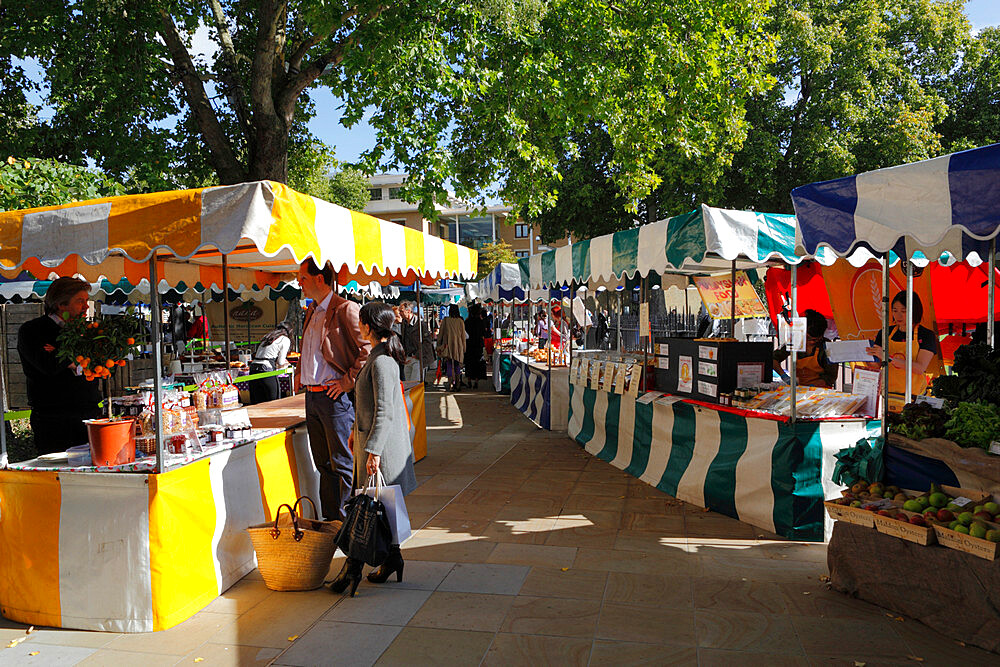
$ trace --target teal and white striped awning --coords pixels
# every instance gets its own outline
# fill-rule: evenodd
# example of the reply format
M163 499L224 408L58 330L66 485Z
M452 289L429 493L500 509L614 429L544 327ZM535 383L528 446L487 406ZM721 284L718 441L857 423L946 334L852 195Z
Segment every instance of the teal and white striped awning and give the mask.
M523 284L535 288L576 284L594 287L616 285L627 279L652 274L712 274L730 270L734 259L741 270L770 262L797 263L805 259L796 249L797 224L793 215L719 209L703 205L700 209L664 220L560 247L519 261Z

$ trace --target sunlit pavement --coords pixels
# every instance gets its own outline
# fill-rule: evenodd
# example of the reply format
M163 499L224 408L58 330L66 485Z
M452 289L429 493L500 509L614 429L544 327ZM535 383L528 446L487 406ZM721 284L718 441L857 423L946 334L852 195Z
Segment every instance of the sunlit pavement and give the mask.
M255 571L187 622L161 633L130 635L42 629L12 648L0 649L0 664L213 665L529 664L852 665L996 665L998 656L960 645L911 620L827 589L825 545L787 542L738 521L682 503L591 456L564 435L539 430L510 406L507 397L483 391L452 394L433 389L427 392L428 456L416 465L419 487L406 499L415 534L404 546L404 582L375 585L363 580L354 599L328 592L282 593L268 591ZM0 620L0 647L24 635L24 626ZM330 569L340 571L339 557Z

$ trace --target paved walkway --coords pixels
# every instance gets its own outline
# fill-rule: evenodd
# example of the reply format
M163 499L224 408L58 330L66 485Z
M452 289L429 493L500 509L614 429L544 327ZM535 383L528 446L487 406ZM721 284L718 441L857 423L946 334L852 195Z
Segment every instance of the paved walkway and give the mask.
M723 516L677 501L582 451L564 435L539 431L508 405L506 397L484 392L452 394L430 391L427 396L429 455L416 466L420 486L407 500L413 525L423 527L404 545L405 581L375 586L363 581L354 600L322 590L304 593L271 593L254 572L187 622L160 634L126 635L40 629L14 648L0 649L0 664L162 665L424 665L628 665L997 665L999 657L960 645L911 620L898 618L882 609L827 590L824 545L790 543ZM0 647L24 635L24 627L0 619Z

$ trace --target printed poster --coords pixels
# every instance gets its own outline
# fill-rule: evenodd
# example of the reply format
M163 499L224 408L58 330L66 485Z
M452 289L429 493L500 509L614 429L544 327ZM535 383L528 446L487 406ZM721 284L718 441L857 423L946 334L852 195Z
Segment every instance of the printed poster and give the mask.
M713 319L730 319L732 308L732 277L730 273L713 276L695 276L693 279L707 311ZM745 271L736 271L736 280L735 319L768 317L769 314L749 279Z
M694 374L694 370L692 357L688 356L680 356L678 363L678 381L677 392L691 393L693 388Z

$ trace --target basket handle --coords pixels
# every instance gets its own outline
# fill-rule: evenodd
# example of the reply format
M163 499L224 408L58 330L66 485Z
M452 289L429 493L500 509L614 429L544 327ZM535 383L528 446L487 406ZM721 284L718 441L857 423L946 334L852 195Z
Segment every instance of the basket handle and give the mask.
M300 518L302 515L301 511L299 511L299 504L304 500L308 501L312 508L314 516L319 519L319 514L316 506L314 502L310 497L303 495L297 499L291 509L294 514L298 510Z
M298 527L298 518L294 508L286 503L282 503L279 507L275 516L274 525L270 532L272 539L277 540L281 533L278 524L282 508L288 508L291 517L293 528L293 536L296 542L301 541L304 535L303 531Z

